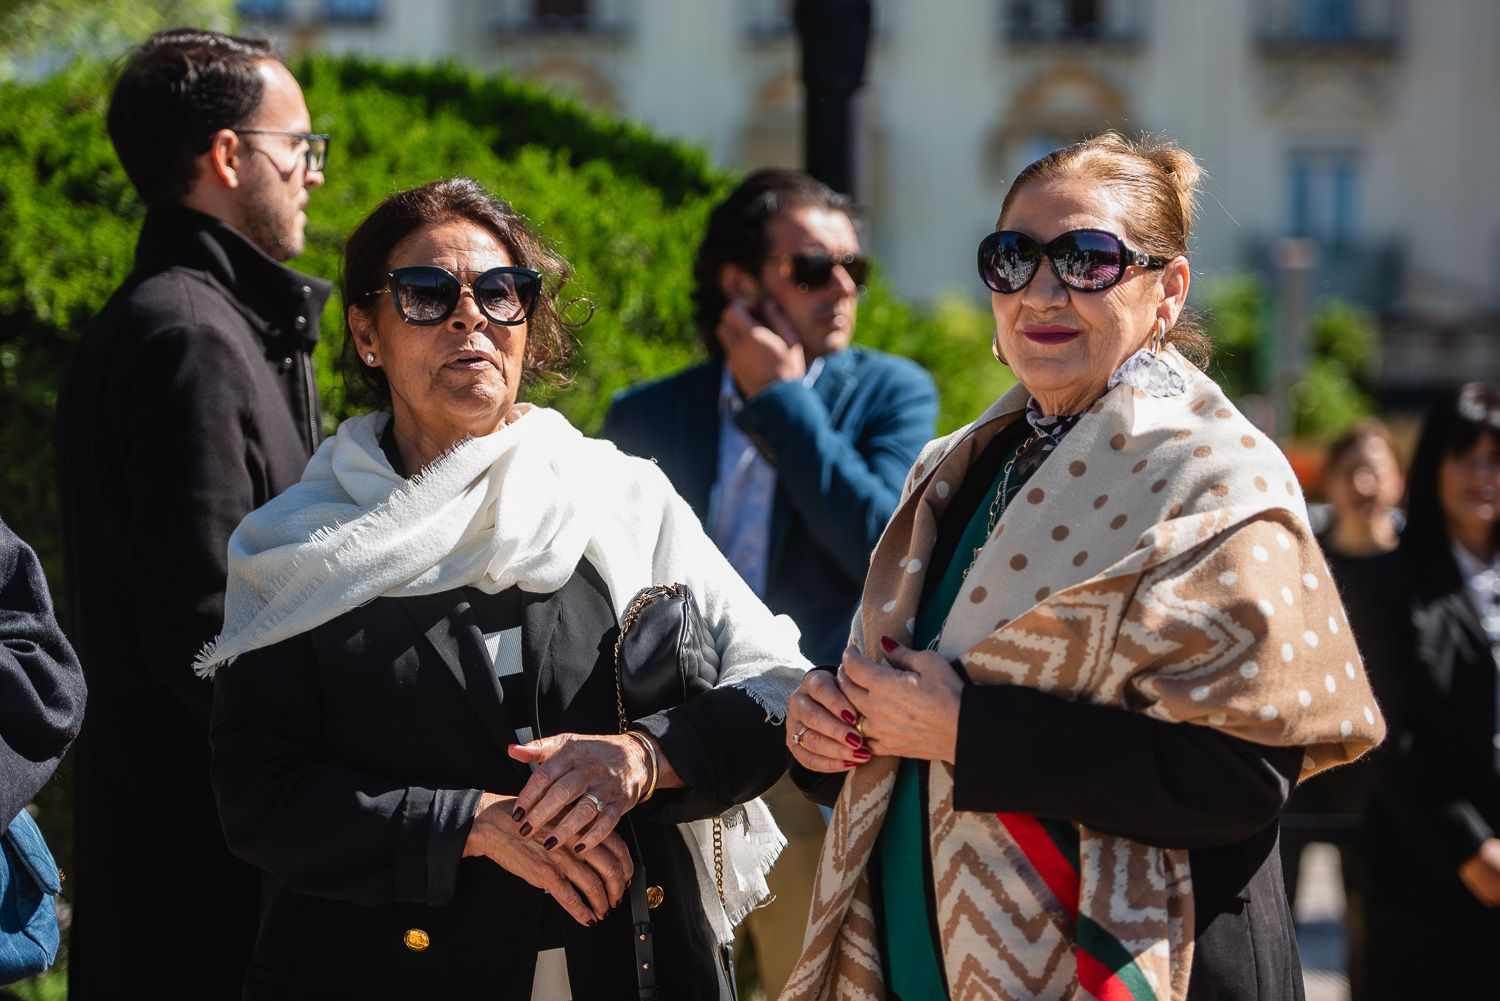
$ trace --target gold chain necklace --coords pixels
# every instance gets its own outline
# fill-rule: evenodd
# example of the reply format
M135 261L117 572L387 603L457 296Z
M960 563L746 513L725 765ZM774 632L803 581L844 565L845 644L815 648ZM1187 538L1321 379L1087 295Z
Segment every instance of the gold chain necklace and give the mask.
M1005 465L1000 485L989 506L986 533L983 541L973 549L970 561L962 574L962 580L966 580L976 564L984 546L994 533L997 524L1007 505L1008 486L1013 467L1022 454L1039 438L1034 431L1022 444Z

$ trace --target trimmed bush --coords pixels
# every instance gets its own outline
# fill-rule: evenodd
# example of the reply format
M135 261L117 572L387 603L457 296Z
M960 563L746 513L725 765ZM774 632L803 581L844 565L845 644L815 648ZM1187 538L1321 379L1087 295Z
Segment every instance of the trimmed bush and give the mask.
M613 392L641 379L668 373L701 357L690 313L691 260L710 208L735 179L711 168L701 153L527 84L449 66L391 66L356 58L317 58L292 66L305 89L315 129L333 134L326 185L310 199L307 249L293 266L313 274L334 278L340 241L385 195L439 177L468 174L511 201L577 268L576 290L594 306L594 318L580 330L580 363L573 386L546 399L586 431L596 431ZM55 585L59 576L52 447L56 396L70 352L84 326L129 271L143 210L116 162L102 123L111 81L105 66L82 63L38 85L0 84L0 481L0 514L38 550ZM1009 383L1009 374L988 359L989 312L958 300L926 313L896 299L877 275L861 307L857 342L911 356L931 369L943 393L942 430L971 419ZM324 335L315 359L330 426L346 414L336 360L344 329L341 306L335 299L322 316Z

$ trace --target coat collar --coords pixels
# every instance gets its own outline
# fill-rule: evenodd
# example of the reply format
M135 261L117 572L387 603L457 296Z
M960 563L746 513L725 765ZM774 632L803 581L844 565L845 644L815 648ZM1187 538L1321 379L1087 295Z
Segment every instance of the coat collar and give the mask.
M310 350L318 340L318 317L332 292L331 282L299 273L271 259L228 223L208 214L178 205L155 207L148 212L136 246L136 271L159 271L173 266L203 272L223 287L267 339L289 336L301 341Z

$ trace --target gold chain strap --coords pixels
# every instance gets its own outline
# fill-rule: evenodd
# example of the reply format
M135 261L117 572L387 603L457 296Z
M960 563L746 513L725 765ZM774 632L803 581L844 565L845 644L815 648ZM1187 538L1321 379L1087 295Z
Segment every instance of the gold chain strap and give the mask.
M621 655L624 638L629 629L633 627L646 607L661 597L681 597L684 590L683 585L676 583L670 585L656 584L642 591L634 600L626 611L614 646L616 702L620 732L624 734L629 726L623 702L623 689ZM723 872L723 826L721 817L713 817L713 842L716 888L722 904L724 903Z

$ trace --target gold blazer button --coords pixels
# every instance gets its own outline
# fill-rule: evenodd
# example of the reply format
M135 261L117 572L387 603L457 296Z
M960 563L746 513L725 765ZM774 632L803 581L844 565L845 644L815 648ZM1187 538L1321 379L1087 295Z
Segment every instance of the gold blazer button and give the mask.
M657 885L647 887L646 896L649 909L656 909L664 902L665 894L661 886Z
M403 943L410 950L416 952L426 951L430 944L430 937L427 932L419 928L410 928L403 934Z

